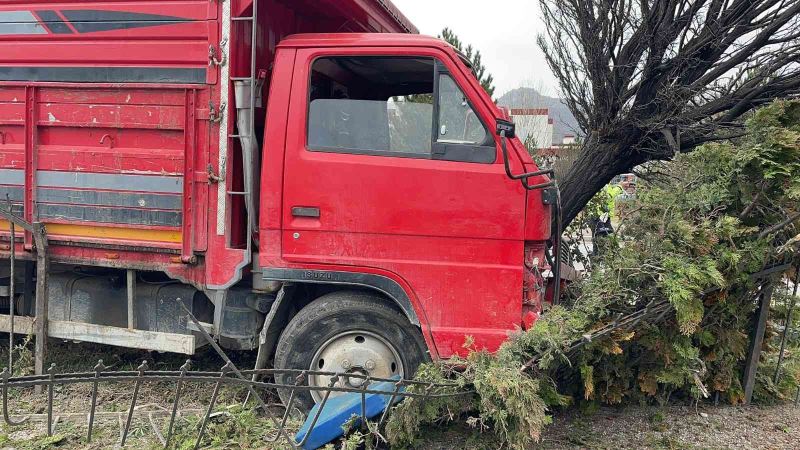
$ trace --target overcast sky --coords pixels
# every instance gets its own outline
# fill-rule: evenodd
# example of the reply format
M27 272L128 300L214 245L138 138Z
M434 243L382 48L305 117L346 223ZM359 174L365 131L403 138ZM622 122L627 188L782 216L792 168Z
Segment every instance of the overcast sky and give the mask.
M535 88L545 94L553 96L557 95L557 85L536 43L536 35L543 31L537 0L497 0L493 1L477 0L393 0L394 4L420 29L421 33L436 36L445 27L451 28L465 44L471 44L482 53L484 65L495 76L496 98L511 89L523 86Z

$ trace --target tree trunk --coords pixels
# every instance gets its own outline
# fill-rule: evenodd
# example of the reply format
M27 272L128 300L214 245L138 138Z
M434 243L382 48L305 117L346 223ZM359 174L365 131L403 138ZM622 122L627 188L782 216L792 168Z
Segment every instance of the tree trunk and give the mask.
M600 143L588 141L583 147L578 157L563 179L558 181L561 193L562 209L562 222L564 229L572 222L591 199L598 192L613 179L616 175L630 171L639 162L617 144Z

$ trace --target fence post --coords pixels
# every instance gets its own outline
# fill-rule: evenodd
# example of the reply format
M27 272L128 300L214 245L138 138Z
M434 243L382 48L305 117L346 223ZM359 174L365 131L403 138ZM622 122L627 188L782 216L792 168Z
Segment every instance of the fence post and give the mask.
M787 315L784 328L782 334L778 360L774 377L774 383L777 385L780 379L781 371L785 353L787 340L788 340L789 331L792 325L792 317L797 298L798 290L798 286L800 286L800 263L795 268L795 275L793 291L787 311Z
M35 332L36 336L35 349L35 372L38 376L44 373L47 347L48 329L48 284L49 260L47 252L47 240L45 236L45 229L44 224L38 222L33 224L33 235L36 248L37 268L37 272L35 296ZM36 394L41 393L41 385L37 385L35 389Z
M751 332L750 347L748 353L743 379L743 383L745 394L745 404L751 403L756 380L756 374L758 369L763 342L774 286L770 283L763 287L759 297L759 307L757 313L755 326Z

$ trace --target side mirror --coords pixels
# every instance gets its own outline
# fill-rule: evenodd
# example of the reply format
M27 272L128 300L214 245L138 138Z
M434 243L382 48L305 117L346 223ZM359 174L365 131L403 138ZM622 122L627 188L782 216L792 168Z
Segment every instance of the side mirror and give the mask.
M515 138L515 124L510 121L502 119L496 119L496 132L498 136L503 132L505 132L505 138Z

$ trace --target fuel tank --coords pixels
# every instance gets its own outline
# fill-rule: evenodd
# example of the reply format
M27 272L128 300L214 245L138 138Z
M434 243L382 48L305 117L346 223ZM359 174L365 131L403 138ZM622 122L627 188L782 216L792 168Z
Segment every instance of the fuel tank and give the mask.
M50 320L70 321L125 328L128 326L126 273L122 271L88 270L82 271L74 269L50 274L48 283L49 315ZM205 295L193 287L176 282L162 279L147 273L138 273L136 281L133 305L135 329L169 333L186 334L193 333L187 327L187 317L176 300L182 299L186 305L201 322L213 322L213 305Z

